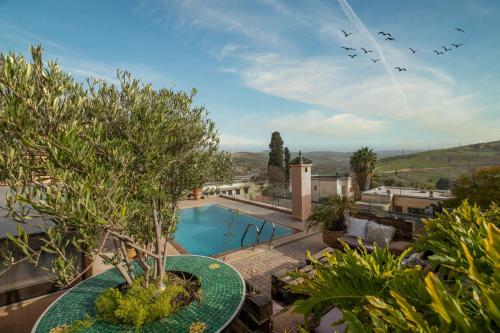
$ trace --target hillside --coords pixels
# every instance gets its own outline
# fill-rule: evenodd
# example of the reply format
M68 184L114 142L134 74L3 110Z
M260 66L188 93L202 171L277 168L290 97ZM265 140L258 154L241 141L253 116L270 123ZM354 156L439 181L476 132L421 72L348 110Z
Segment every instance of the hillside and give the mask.
M376 183L389 185L426 187L435 186L437 180L442 177L452 180L465 172L469 172L475 167L500 165L500 140L491 142L475 144L454 148L426 151L406 151L403 155L403 151L378 151L379 161L377 165L378 178ZM347 172L349 160L351 153L347 152L315 151L302 154L313 161L313 174L331 174ZM257 153L247 152L238 152L232 154L236 175L257 174L266 170L268 155L267 151ZM298 152L292 153L292 158L298 155Z
M311 152L304 152L303 156L312 160L314 164L313 169L313 174L328 174L343 173L347 172L348 168L349 159L352 153L348 152L316 151ZM232 153L233 164L237 175L256 174L266 169L268 158L268 151L258 152L259 153L249 152L240 152ZM389 156L393 156L403 153L399 151L385 151L377 152L378 155L384 157ZM292 152L292 158L298 156L298 152Z
M500 165L500 141L493 141L493 142L473 144L465 146L446 149L434 150L400 156L395 156L380 159L377 165L378 177L379 183L390 185L405 186L430 186L435 185L436 181L441 177L453 180L461 174L472 170L477 167Z

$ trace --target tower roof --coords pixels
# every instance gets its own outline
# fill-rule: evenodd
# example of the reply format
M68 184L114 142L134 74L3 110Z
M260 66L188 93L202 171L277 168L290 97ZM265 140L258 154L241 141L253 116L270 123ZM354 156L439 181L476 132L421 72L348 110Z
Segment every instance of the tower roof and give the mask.
M290 164L296 165L299 164L312 164L312 160L309 159L302 156L301 151L299 151L299 156L298 156L290 161Z

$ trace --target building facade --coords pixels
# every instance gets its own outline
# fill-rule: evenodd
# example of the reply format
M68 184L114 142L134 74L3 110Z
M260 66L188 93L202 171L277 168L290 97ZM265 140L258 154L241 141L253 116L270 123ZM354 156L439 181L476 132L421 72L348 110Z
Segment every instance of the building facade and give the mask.
M314 202L319 202L323 199L336 195L346 195L353 196L352 180L350 176L340 176L318 175L313 175L311 178L311 200Z
M359 211L368 213L387 212L392 212L404 214L421 215L432 215L434 210L434 206L453 197L449 191L435 190L426 190L413 188L382 186L361 193L361 200L356 202L357 207Z

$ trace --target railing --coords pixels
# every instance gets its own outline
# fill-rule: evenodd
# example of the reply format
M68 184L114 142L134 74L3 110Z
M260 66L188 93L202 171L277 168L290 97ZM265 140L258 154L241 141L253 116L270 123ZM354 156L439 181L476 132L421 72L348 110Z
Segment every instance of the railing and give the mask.
M256 240L253 244L253 248L255 249L256 244L258 240L259 232L259 228L254 224L248 224L242 237L240 243L240 247L243 247L243 242L248 231L251 226L255 227L256 231Z
M426 215L420 215L400 212L394 211L386 211L368 208L362 208L358 207L358 212L366 214L389 218L393 219L409 221L410 222L419 222L423 219L432 217L432 214Z
M253 249L255 249L256 245L259 244L260 240L260 236L263 230L266 223L270 223L272 227L272 233L270 238L268 242L269 247L274 238L276 230L275 225L272 221L264 220L260 228L258 227L254 224L248 224L244 232L240 242L240 247L243 247L243 243L245 238L248 231L252 226L254 227L256 231L256 235L255 240L253 244Z

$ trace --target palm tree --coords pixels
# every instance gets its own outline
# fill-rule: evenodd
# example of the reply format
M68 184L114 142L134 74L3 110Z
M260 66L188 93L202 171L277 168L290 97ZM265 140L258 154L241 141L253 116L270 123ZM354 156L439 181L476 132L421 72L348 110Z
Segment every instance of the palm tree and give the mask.
M308 230L315 226L320 226L324 230L336 230L334 231L344 230L346 226L346 213L350 212L354 212L356 208L354 200L350 197L346 195L337 195L329 198L325 204L315 209L306 221L306 227Z
M360 193L369 189L371 180L375 172L375 167L377 160L377 154L371 149L367 147L363 147L354 152L350 159L350 165L356 176L356 179Z

